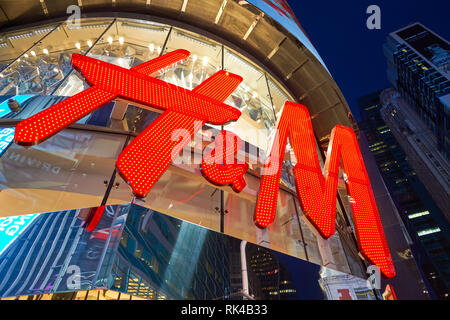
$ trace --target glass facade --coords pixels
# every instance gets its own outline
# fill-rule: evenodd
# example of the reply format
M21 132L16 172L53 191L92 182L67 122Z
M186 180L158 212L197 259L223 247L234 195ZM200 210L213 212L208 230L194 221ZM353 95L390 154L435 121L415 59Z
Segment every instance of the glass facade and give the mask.
M79 53L127 68L135 66L165 53L181 48L191 51L190 59L159 76L163 80L191 90L218 70L222 69L242 75L244 80L228 99L226 103L238 109L243 113L238 121L227 126L227 130L236 133L244 140L256 147L266 151L276 122L275 112L280 112L285 101L293 98L266 72L239 54L221 44L183 29L148 21L129 19L81 19L80 27L76 29L66 22L49 25L47 34L39 40L35 38L35 44L22 52L12 51L9 56L2 57L5 63L0 74L0 92L2 96L38 95L71 96L81 91L87 87L77 72L72 70L70 59L72 53ZM138 133L157 116L152 112L129 105L124 118L103 125ZM3 116L11 118L26 118L34 113L27 112L26 114L8 114ZM29 42L28 38L24 36L23 41ZM7 39L13 35L6 34ZM5 62L13 61L10 65ZM23 34L28 35L26 29Z
M154 300L262 300L317 300L336 299L371 300L376 299L374 292L368 288L364 279L340 272L220 233L184 221L135 204L124 204L103 207L104 212L95 227L90 227L99 208L90 208L3 218L0 224L9 227L20 224L20 219L29 220L13 238L1 232L0 243L0 299L57 300L133 300L137 299Z
M168 52L181 48L191 52L189 59L158 75L160 79L191 90L219 70L223 69L242 76L244 80L225 102L243 112L238 121L225 126L205 125L155 185L147 197L141 201L135 216L128 216L128 227L123 231L112 268L113 282L106 285L116 291L150 299L181 298L209 299L233 295L233 275L219 266L232 264L227 253L230 245L227 239L235 238L248 242L249 255L262 251L266 254L291 258L319 269L325 267L345 282L341 272L359 281L365 277L366 263L360 258L352 228L351 210L342 174L340 179L336 234L328 240L323 240L303 214L297 199L291 158L288 151L284 162L275 223L263 232L254 225L253 218L262 167L275 132L276 124L286 100L295 101L288 91L268 72L232 48L194 32L169 25L143 20L120 18L83 18L78 29L63 22L47 25L44 31L24 30L3 34L4 38L15 37L15 50L1 50L0 95L0 128L12 127L19 121L87 88L79 73L71 69L70 56L78 52L128 69ZM74 208L123 205L135 202L129 187L116 173L115 160L125 146L161 114L118 100L109 103L43 143L29 148L12 144L0 158L0 217L64 210L77 217ZM200 157L214 146L214 138L222 128L235 133L245 142L237 157L249 163L250 168L246 175L247 186L239 195L227 187L217 187L207 182L200 173L200 164L182 160ZM255 286L249 294L259 298L302 297L302 293L286 284L295 278L290 271L280 266L277 270L286 276L276 289L267 289L274 279L260 280L260 271L252 270ZM203 260L201 270L193 264L188 277L179 277L181 259ZM87 293L106 284L90 282L90 287L80 288ZM21 292L19 287L14 295L46 294L49 292ZM177 250L192 253L177 258ZM153 228L155 224L159 226L157 240ZM324 152L318 147L323 166ZM143 229L141 219L148 219ZM210 230L229 235L224 237ZM204 241L205 246L194 251ZM15 99L19 108L12 107ZM191 229L200 230L195 236Z
M382 106L380 99L380 91L369 95L358 100L362 120L359 125L368 142L370 151L374 157L379 171L399 212L401 218L413 242L412 249L418 265L428 282L428 286L434 295L440 299L448 299L449 283L449 269L450 263L449 254L448 223L428 192L408 163L407 158L393 134L384 121L380 113Z
M86 226L96 208L66 210L56 212L1 218L0 223L3 227L1 232L2 248L0 256L0 297L43 294L76 290L87 290L99 288L105 288L109 286L109 276L112 264L126 220L126 216L129 206L106 207L104 213L95 228L89 232ZM23 220L28 221L26 225L22 224Z
M384 46L384 50L388 63L388 77L391 82L414 108L416 113L434 134L436 138L439 151L448 159L450 154L450 91L449 52L450 48L449 43L419 24L415 24L391 34Z

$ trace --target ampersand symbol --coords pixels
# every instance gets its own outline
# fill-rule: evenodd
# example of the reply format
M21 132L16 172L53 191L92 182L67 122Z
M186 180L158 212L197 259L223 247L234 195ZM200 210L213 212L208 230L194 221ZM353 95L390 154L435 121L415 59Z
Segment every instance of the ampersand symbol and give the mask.
M218 134L215 141L216 147L207 153L202 160L201 171L204 177L210 182L218 186L230 185L235 192L240 192L245 188L246 184L244 177L245 172L248 170L248 163L236 163L235 155L242 146L242 140L236 135L230 132L224 130Z

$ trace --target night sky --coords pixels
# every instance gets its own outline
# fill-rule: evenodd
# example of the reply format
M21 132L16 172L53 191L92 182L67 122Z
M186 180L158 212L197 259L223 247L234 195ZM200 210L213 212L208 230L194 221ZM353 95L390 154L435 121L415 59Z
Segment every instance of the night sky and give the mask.
M357 120L359 120L359 113L357 109L357 99L364 95L389 86L386 75L386 64L382 49L383 44L389 33L415 22L420 22L433 31L448 40L450 39L450 0L444 0L348 0L344 1L328 0L313 1L287 0L302 26L321 56L338 85L342 91ZM366 12L368 5L378 5L381 10L381 30L369 30L366 26L366 21L369 16Z

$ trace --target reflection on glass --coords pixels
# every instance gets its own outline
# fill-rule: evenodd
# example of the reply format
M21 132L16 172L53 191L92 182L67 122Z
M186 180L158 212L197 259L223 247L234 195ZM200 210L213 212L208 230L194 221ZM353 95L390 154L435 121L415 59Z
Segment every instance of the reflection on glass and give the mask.
M188 50L191 54L187 61L179 65L174 69L161 75L163 80L191 90L222 68L221 55L222 57L222 49L221 45L199 35L175 28L174 27L168 39L164 54L180 48Z
M184 220L215 230L219 230L220 226L220 191L208 183L201 175L191 176L187 176L178 169L172 166L169 170L165 172L145 199L145 206Z
M257 237L259 230L254 224L253 217L256 204L256 195L259 188L260 180L246 173L245 178L248 186L239 194L232 191L224 191L224 207L223 209L225 214L224 221L224 232L229 235L249 242L256 243L258 242Z
M104 182L110 178L114 169L115 161L123 146L126 137L116 135L96 133L87 131L65 130L39 145L27 148L13 144L5 152L0 159L0 216L7 216L19 214L60 210L85 206L95 206L100 204L106 190Z
M84 42L87 47L87 55L94 58L128 69L159 56L161 48L168 33L169 28L167 26L152 22L137 20L117 19L100 38L96 37L90 37ZM56 95L71 96L83 90L87 87L77 72L73 71L71 74L55 93Z
M333 236L328 239L328 243L330 246L335 265L337 270L342 272L349 273L351 272L345 254L345 252L342 245L340 237L338 232L336 232Z
M256 175L260 174L264 162L260 156L269 149L275 130L276 121L286 100L294 100L283 87L262 69L231 49L195 33L158 23L133 19L81 19L81 29L69 29L65 22L44 27L5 34L0 37L0 67L24 54L0 75L0 118L24 119L88 87L77 72L72 70L70 63L71 53L80 53L127 68L132 67L181 47L192 52L190 58L158 76L165 81L191 90L221 68L243 76L243 82L225 102L243 112L240 119L223 127L237 134L245 143L240 153L247 162L251 159L250 167ZM114 162L123 145L125 137L64 130L46 142L28 149L14 145L0 158L0 216L65 209L82 206L99 205L106 189L104 181L108 182L114 169ZM248 175L248 187L239 195L231 192L228 187L220 189L212 186L201 177L198 165L173 165L163 176L145 200L146 207L216 230L220 227L221 189L224 195L223 203L225 232L247 241L257 243L260 236L252 221L259 181L256 177ZM280 191L276 220L266 240L270 247L285 253L320 264L322 260L316 234L297 208L300 215L300 226L297 220L292 194ZM113 101L82 119L77 123L111 127L133 133L139 133L154 121L160 114L122 101ZM354 241L342 231L347 226L338 221L338 234L329 241L337 269L361 273ZM107 204L130 202L132 197L129 187L117 176ZM295 190L292 172L293 159L289 155L291 149L288 144L281 180L282 186ZM7 100L12 97L19 102L20 110L16 112L6 108ZM339 184L339 189L346 213L352 210ZM123 106L123 117L112 118L113 111ZM194 142L192 144L199 151L205 144ZM215 130L211 137L216 136L219 126L210 126ZM343 256L343 251L352 257ZM10 42L15 48L9 47Z
M114 300L131 299L160 300L175 299L254 300L373 299L373 294L365 280L320 266L300 259L183 221L135 204L125 204L117 206L98 207L12 217L0 218L0 299L57 300Z
M157 57L160 55L162 46L167 36L169 30L168 26L157 23L141 20L117 19L114 23L98 41L89 52L88 56L126 68L130 68Z
M149 299L159 300L174 299L215 299L229 294L229 274L228 270L229 261L225 238L216 233L183 221L166 216L142 207L133 206L119 249L119 254L112 269L115 279L112 289Z
M271 226L269 234L270 236L270 248L303 259L307 260L306 257L304 244L302 238L299 222L297 216L294 200L292 195L280 189L279 193L279 197L277 205L276 217L272 227Z
M172 165L167 170L153 187L150 193L143 199L142 204L147 207L158 211L213 230L220 230L220 190L208 183L199 172L199 166L189 165ZM112 188L107 203L114 204L129 202L132 200L132 193L130 187L117 175L115 180L118 184L117 187Z
M268 78L269 91L270 91L271 96L275 112L277 119L279 119L281 115L282 111L282 109L286 101L292 101L292 99L286 91L274 81L270 78Z
M259 189L259 179L248 174L246 175L247 187L239 194L232 192L224 192L224 203L225 217L224 219L225 233L249 242L258 243L263 243L273 249L302 259L306 259L306 255L299 225L295 209L292 195L280 190L279 199L277 205L277 210L274 222L268 229L263 232L255 226L253 219L256 202L256 195Z
M366 287L365 280L336 271L260 246L232 237L202 228L139 206L132 206L122 238L112 271L112 276L115 280L111 289L146 299L179 299L280 300L340 299L339 295L330 295L330 291L341 290L348 291L352 299L373 299L372 291Z
M266 151L268 150L270 138L276 122L269 95L265 72L252 64L244 58L228 49L225 49L224 70L238 74L243 77L243 81L239 86L225 102L239 109L242 113L240 118L235 122L227 125L226 129L239 135L241 138Z
M320 237L314 229L314 227L307 221L305 216L299 211L300 216L299 217L300 222L302 230L308 256L308 260L319 265L323 264L318 242L319 241L318 237Z
M89 19L81 19L79 28L68 28L67 21L53 26L54 30L49 33L46 37L39 41L16 62L2 73L9 82L9 86L13 85L15 88L15 92L8 92L15 94L49 94L54 91L62 80L72 71L71 60L72 53L84 53L90 48L85 41L90 38L94 39L98 37L101 33L109 24L111 20ZM10 74L14 69L14 75ZM0 94L8 94L6 92Z
M111 259L117 249L120 236L125 225L129 205L124 206L106 207L93 231L88 231L86 227L96 209L81 209L12 217L0 218L0 243L3 248L0 254L0 297L43 294L108 287L108 276L110 272L112 263Z
M59 24L52 24L50 25L44 25L37 28L33 28L14 31L3 34L0 35L0 95L13 95L20 94L19 89L20 81L25 81L32 77L33 63L35 59L36 52L30 48L42 38L49 34ZM30 52L33 51L34 55Z

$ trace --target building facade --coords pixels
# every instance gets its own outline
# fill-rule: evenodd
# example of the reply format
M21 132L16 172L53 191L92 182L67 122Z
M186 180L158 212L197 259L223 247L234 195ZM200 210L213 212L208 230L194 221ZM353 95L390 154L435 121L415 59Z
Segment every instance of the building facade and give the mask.
M0 159L0 212L4 246L0 258L1 298L27 297L33 299L335 299L350 297L356 299L381 299L381 294L366 283L368 263L358 250L351 200L347 193L345 177L341 169L339 177L335 234L326 241L303 214L296 194L294 173L295 159L288 148L282 167L275 221L265 230L256 227L253 219L264 163L286 100L308 105L321 164L323 167L331 130L338 124L356 128L347 104L339 89L285 1L161 1L79 2L70 17L66 11L73 1L31 1L22 9L11 3L2 3L0 49L0 124L6 143ZM156 78L190 91L221 69L242 76L243 81L224 102L242 112L239 120L223 126L204 124L181 155L177 157L145 198L137 200L114 166L123 149L160 116L157 111L145 109L137 103L115 99L44 142L28 148L11 143L11 134L17 123L88 88L80 73L72 68L71 57L75 53L129 69L177 49L189 50L190 57L170 68L159 70ZM238 194L227 186L218 186L204 179L197 159L213 148L214 138L224 129L239 136L244 142L236 157L250 164L245 176L247 187ZM39 215L22 228L17 227L29 214ZM34 280L19 271L19 267L34 276Z
M393 201L397 214L401 220L398 224L406 231L410 249L404 247L401 256L406 259L413 257L418 269L423 284L424 290L429 292L432 297L443 299L448 299L449 283L449 228L448 221L424 185L416 172L409 164L410 160L409 155L403 151L403 146L392 132L391 127L384 119L383 114L385 108L380 99L388 90L383 90L363 97L358 100L361 117L359 125L361 132L367 142L368 148L362 148L364 157L373 157L377 168L382 177L388 191L387 198L383 202ZM383 215L389 213L386 209L381 211ZM391 232L387 231L387 238ZM397 229L397 233L403 232Z
M416 23L389 34L383 48L387 61L387 68L388 79L410 105L422 122L434 135L438 149L448 161L450 149L449 123L450 115L450 46L448 42L421 24Z
M448 209L450 208L450 168L448 160L439 151L435 136L420 119L416 115L414 111L401 95L395 89L391 88L383 91L380 96L382 107L381 112L381 116L388 126L408 158L408 162L424 185L432 198L447 220L450 221L450 213Z

